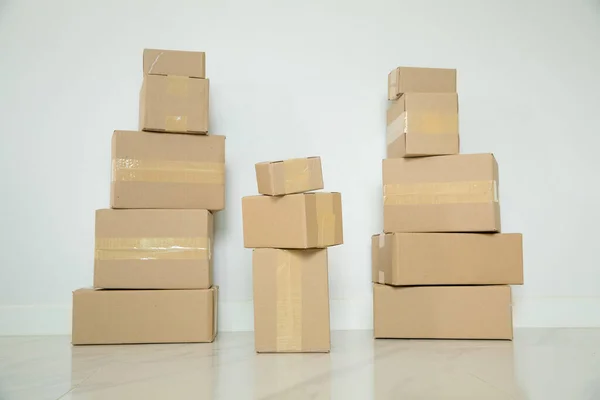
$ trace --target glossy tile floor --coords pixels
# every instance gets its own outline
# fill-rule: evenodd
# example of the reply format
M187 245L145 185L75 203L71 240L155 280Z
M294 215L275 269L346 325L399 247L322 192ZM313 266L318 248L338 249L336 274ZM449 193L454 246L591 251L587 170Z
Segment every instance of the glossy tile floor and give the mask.
M372 340L370 331L333 331L331 354L254 354L252 333L222 333L215 344L106 346L71 347L68 336L28 337L0 337L0 399L52 400L61 399L354 399L558 399L563 400L600 399L600 329L521 329L516 331L514 342L488 341L472 341Z

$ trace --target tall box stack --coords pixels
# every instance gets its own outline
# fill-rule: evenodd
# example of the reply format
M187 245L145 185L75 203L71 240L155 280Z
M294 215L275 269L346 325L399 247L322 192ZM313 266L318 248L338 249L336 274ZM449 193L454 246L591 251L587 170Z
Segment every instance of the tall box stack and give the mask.
M492 154L459 154L458 111L458 97L456 91L456 70L444 69L398 67L388 75L388 98L391 102L387 114L387 157L383 162L384 233L372 237L372 271L375 338L500 339L513 339L510 285L523 285L522 234L500 234L499 179L497 162Z
M224 209L225 199L224 171L225 155L225 136L208 135L208 81L205 77L205 53L163 50L145 50L143 58L144 79L140 96L139 131L115 131L112 138L112 176L110 201L111 209L96 210L94 288L76 290L73 294L73 344L171 343L176 342L213 342L217 332L217 287L213 285L213 212Z
M253 277L255 348L257 352L330 352L330 326L327 247L343 244L341 193L307 192L324 188L320 157L305 158L255 164L259 196L249 196L242 199L244 247L253 249Z

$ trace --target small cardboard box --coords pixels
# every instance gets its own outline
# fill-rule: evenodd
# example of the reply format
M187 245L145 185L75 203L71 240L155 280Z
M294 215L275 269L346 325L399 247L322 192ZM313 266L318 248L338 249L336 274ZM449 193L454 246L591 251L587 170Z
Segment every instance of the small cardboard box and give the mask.
M500 211L498 193L498 167L493 154L469 154L414 158L383 159L384 233L400 232L500 232Z
M112 165L111 208L202 209L214 211L223 209L225 205L225 136L207 135L168 135L156 133L129 131L115 131L112 140Z
M97 288L116 289L209 289L212 285L212 266L213 216L208 210L146 209L125 210L104 209L96 211L95 240L94 285Z
M398 67L390 72L388 76L388 99L393 101L405 93L453 93L457 91L456 78L456 69L423 68L409 67Z
M178 76L145 75L140 95L139 129L145 131L202 134L206 134L208 130L209 106L209 80L190 78Z
M178 51L155 49L144 49L143 56L143 65L144 75L149 75L178 76L194 78L205 78L205 52Z
M309 157L307 158L302 158L271 162L262 162L255 165L258 189L258 192L265 195L283 195L304 192L321 189L324 187L320 157Z
M373 301L374 313L374 338L432 339L513 339L511 296L511 288L507 286L421 286L401 287L373 284L374 297Z
M201 342L213 342L217 332L217 287L200 290L116 290L80 289L73 292L72 344L76 345L91 344L166 343Z
M256 352L330 352L330 328L327 250L294 250L272 249L254 249L253 255L254 322Z
M400 286L441 285L486 285L490 284L519 285L523 284L523 256L522 234L425 233L391 233L372 236L372 280L377 283Z
M405 93L398 99L393 101L387 111L387 158L424 156L458 154L459 148L458 95L454 93Z
M242 199L244 242L245 248L295 248L299 249L320 248L343 244L342 212L341 197L340 193L317 192L296 194L279 197L269 196L249 196Z

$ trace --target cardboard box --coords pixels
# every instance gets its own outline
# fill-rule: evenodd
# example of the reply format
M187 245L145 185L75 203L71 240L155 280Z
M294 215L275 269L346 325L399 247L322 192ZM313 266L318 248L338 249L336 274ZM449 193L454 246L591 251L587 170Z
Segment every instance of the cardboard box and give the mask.
M206 210L149 209L121 210L103 209L96 211L95 240L94 285L97 288L118 289L209 289L213 282L212 263L213 225L213 215Z
M225 205L225 137L213 135L208 136L190 135L169 135L154 133L127 131L115 131L112 140L112 165L111 208L204 209L214 211L223 209Z
M253 254L254 320L255 336L255 347L257 352L328 352L330 348L330 328L327 250L304 250L254 249Z
M310 157L306 158L302 158L271 162L262 162L255 165L258 189L258 192L265 195L281 195L305 192L324 188L322 173L321 161L320 157Z
M523 255L521 234L419 233L391 233L372 236L372 279L375 283L402 286L433 285L474 285L505 284L518 285L523 284Z
M493 154L470 154L415 158L403 158L387 159L383 161L384 217L384 233L398 232L500 232L500 212L498 194L498 167Z
M387 111L387 158L459 154L458 94L454 93L405 93L398 99L393 101Z
M513 339L511 300L511 290L509 286L420 286L402 287L374 284L374 338L439 339Z
M161 75L166 76L171 75L195 78L205 78L205 52L178 51L155 49L144 49L143 56L143 65L144 75Z
M245 248L321 248L343 244L342 209L340 193L317 192L288 195L283 197L263 196L256 196L244 197L242 201L244 244Z
M90 344L164 343L203 342L213 342L217 332L217 287L209 289L199 290L118 290L80 289L73 292L73 308L72 341L73 345Z
M388 76L388 99L393 101L405 93L452 93L457 91L456 86L456 69L423 68L409 67L398 67L390 72Z
M140 95L139 129L146 131L203 134L208 133L209 103L209 79L199 79L177 76L145 75Z

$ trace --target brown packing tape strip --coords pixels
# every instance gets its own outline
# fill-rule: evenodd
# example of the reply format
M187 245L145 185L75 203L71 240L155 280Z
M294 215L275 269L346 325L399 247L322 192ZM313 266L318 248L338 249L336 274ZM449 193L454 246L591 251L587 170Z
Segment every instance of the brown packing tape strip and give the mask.
M498 194L497 183L494 179L487 181L434 182L415 183L397 184L389 184L384 186L384 205L423 205L446 204L475 203L479 203L498 202Z
M108 237L104 238L96 238L95 249L95 260L201 260L206 259L210 260L212 257L209 237Z
M386 135L386 144L389 145L396 141L404 133L406 133L406 129L407 125L406 120L406 112L404 112L399 116L387 126Z
M188 120L187 116L165 116L165 130L172 132L188 132Z
M385 256L385 247L386 235L387 234L383 233L379 235L379 244L378 242L379 248L379 259L378 261L379 265L378 282L381 284L385 284L385 274L383 270L381 268L383 267L383 263Z
M113 159L113 173L112 178L113 182L124 181L132 182L179 183L214 184L224 185L224 163L180 161L130 159L121 158L119 159Z
M321 248L335 244L335 239L336 217L334 211L334 196L331 194L327 195L323 194L321 195L317 195L316 202L317 226L318 230L317 243L317 247Z
M302 290L301 286L302 282L301 269L298 265L292 265L291 260L291 255L289 251L281 250L277 256L276 279L276 352L293 352L302 351Z
M419 134L430 134L434 135L443 134L458 134L458 111L454 112L407 112L405 116L405 132L413 132Z
M188 95L188 83L190 78L182 76L170 75L166 76L167 82L167 94L172 96L176 96L185 97Z
M308 160L304 159L296 159L292 160L283 161L284 173L284 187L286 193L301 192L307 190L307 189L311 175L311 171L308 166Z

